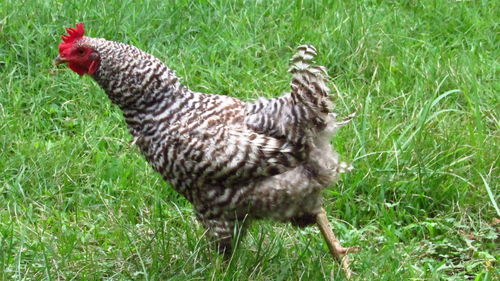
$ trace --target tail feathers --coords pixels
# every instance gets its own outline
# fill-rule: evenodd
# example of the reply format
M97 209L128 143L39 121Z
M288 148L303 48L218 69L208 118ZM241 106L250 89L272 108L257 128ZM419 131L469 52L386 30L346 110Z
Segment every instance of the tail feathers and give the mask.
M329 97L330 90L327 85L328 76L325 67L315 65L313 59L316 55L316 51L314 47L309 45L298 46L296 54L292 58L289 70L292 74L291 88L291 92L279 98L267 99L262 98L253 103L248 104L247 112L246 123L250 128L256 131L279 138L284 138L290 143L298 147L303 147L313 139L317 138L318 133L324 131L334 120L334 116L329 115L332 106Z
M288 71L292 73L291 90L291 95L293 100L301 109L304 119L311 121L320 128L326 125L327 116L331 109L331 103L329 97L330 90L327 85L328 75L325 67L315 65L313 59L317 54L316 49L310 45L302 45L297 48L297 51L291 60L291 65Z
M300 74L296 76L298 77L303 76L303 73L308 73L314 76L321 76L324 80L328 75L325 67L319 66L314 65L313 59L317 54L316 49L311 45L302 45L297 47L297 51L292 57L290 61L291 65L288 71L294 74Z

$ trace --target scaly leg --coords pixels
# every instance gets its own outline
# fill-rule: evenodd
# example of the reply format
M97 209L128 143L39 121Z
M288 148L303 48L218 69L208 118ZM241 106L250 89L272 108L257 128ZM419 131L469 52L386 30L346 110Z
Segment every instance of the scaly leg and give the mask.
M339 241L335 236L332 230L329 225L325 210L322 207L321 210L316 216L316 222L324 238L333 257L339 261L340 261L345 272L347 279L351 278L352 272L349 267L349 260L346 254L359 251L359 247L351 247L345 248L341 245Z

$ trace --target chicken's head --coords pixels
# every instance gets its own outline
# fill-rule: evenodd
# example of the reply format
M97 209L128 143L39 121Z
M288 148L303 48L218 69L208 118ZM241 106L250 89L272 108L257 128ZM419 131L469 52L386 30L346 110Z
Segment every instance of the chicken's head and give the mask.
M78 23L75 28L66 28L68 34L62 35L61 38L64 41L59 44L59 54L53 62L57 65L66 62L69 68L81 76L85 74L89 74L91 75L99 68L100 62L100 57L98 52L85 44L84 32L85 32L83 23Z

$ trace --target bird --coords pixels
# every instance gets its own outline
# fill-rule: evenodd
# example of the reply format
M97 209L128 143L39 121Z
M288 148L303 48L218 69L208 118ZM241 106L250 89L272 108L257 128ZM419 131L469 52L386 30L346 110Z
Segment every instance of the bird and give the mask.
M100 38L86 37L84 23L79 23L73 28L66 28L67 34L62 35L54 65L65 64L74 72L81 76L88 75L102 88L112 102L120 108L134 143L155 171L179 193L192 204L196 217L219 252L226 255L233 250L236 225L247 225L251 221L264 219L289 223L300 228L318 224L333 257L343 260L344 269L350 275L346 253L357 251L356 247L342 247L330 228L323 206L322 190L336 184L340 174L352 170L352 166L340 161L330 142L333 135L338 129L351 121L354 113L340 120L336 114L332 112L333 104L328 83L328 75L325 67L316 65L313 60L318 51L311 45L300 45L290 61L290 91L278 97L245 101L229 96L197 92L182 84L176 73L157 58L133 46Z

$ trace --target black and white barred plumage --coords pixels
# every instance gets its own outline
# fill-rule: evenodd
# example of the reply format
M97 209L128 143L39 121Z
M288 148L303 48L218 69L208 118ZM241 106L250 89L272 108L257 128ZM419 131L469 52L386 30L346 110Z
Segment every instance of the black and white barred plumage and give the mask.
M193 204L197 217L214 240L218 242L220 250L230 250L234 224L244 219L271 219L303 226L314 223L314 217L320 210L322 203L320 191L335 182L339 174L349 170L351 166L339 161L330 144L330 139L336 129L348 121L337 122L331 108L325 68L313 65L312 60L316 53L314 47L308 45L300 46L291 61L290 71L292 75L291 91L282 97L269 99L262 98L254 102L246 102L227 96L206 94L192 91L181 84L173 71L168 68L158 59L132 46L98 38L84 37L75 44L95 50L100 62L99 68L91 75L104 90L112 101L120 107L135 142L151 165L181 194Z

